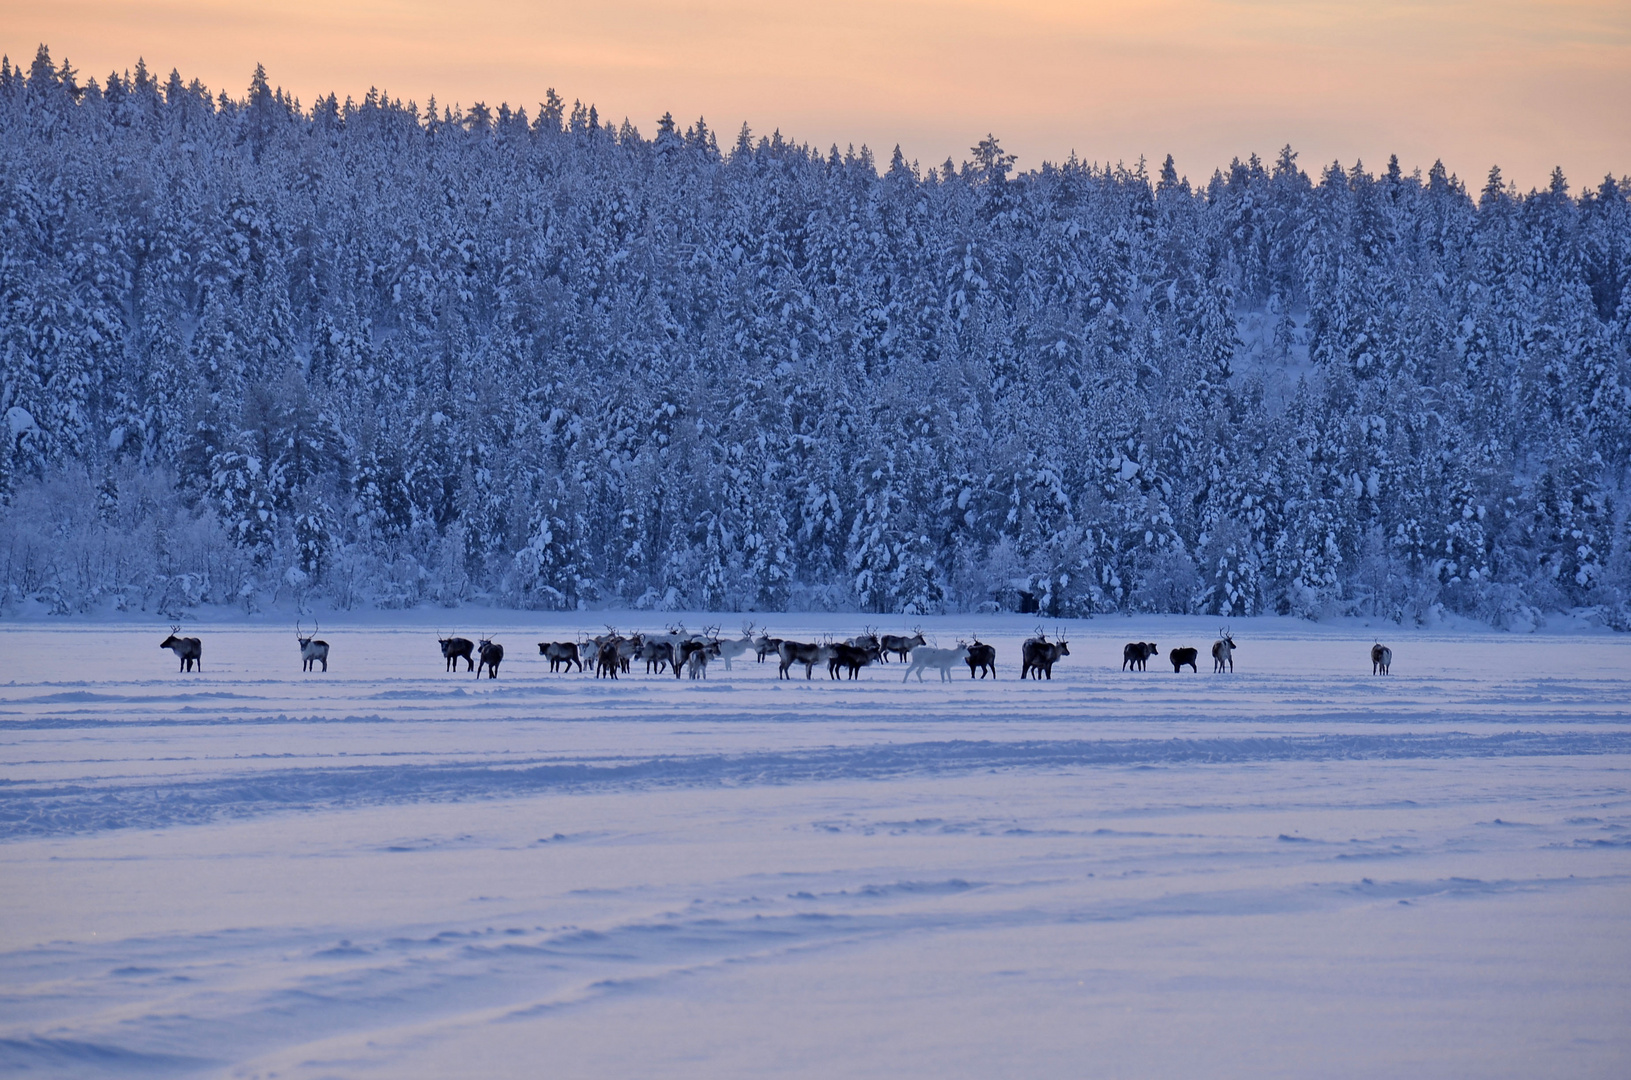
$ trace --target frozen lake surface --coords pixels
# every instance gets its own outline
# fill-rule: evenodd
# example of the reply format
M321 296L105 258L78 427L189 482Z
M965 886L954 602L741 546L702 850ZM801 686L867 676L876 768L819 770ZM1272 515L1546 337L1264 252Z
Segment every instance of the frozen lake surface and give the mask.
M331 671L303 676L290 629L264 619L188 627L205 641L203 674L178 675L161 627L127 621L7 623L0 636L11 669L0 699L0 1073L49 1076L416 1077L659 1076L1616 1077L1631 1075L1631 640L1619 636L1385 630L1395 674L1371 677L1366 627L1236 619L1236 673L1212 676L1206 654L1218 621L1175 617L1062 623L1072 649L1050 682L1019 682L1019 645L1036 620L978 616L921 620L942 647L973 631L999 648L998 680L901 683L902 667L869 667L856 682L777 681L775 664L712 665L707 681L550 674L534 643L601 629L604 619L503 613L479 616L508 651L497 681L444 673L434 637L446 613L330 617ZM1129 640L1200 647L1201 674L1117 670ZM865 617L788 615L761 620L782 637L858 633ZM617 614L620 628L660 630L662 617Z

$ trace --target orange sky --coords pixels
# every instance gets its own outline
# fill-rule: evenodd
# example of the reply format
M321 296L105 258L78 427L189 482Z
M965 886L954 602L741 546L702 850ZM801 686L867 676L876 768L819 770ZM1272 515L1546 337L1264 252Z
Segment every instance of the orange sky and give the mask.
M894 144L924 163L965 158L975 140L990 130L1029 168L1071 153L1096 161L1176 156L1181 171L1199 180L1237 154L1270 156L1289 141L1309 169L1335 158L1378 169L1396 152L1407 170L1441 158L1465 179L1479 181L1494 162L1525 188L1542 183L1560 163L1574 185L1631 172L1631 0L1344 2L1333 0L837 0L816 4L756 0L603 0L597 3L522 0L223 3L206 0L0 0L0 48L25 65L41 40L88 76L133 66L138 55L163 74L172 68L241 97L256 62L305 102L331 90L360 98L372 84L404 98L535 106L547 87L596 106L613 121L627 116L649 137L664 110L687 122L703 114L724 140L746 120L758 135L774 130L820 146L868 143L884 161Z

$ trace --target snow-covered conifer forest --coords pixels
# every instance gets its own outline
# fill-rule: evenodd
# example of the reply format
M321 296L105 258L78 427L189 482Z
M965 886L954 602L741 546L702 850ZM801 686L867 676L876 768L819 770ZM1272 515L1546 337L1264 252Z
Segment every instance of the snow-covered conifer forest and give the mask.
M1430 617L1444 609L1504 626L1584 605L1622 628L1631 614L1627 465L1631 457L1631 185L1620 179L1520 193L1493 169L1486 179L1300 160L1292 148L1189 182L1175 168L1065 161L1020 174L995 137L935 166L663 118L646 132L554 95L532 109L404 103L385 94L302 105L256 72L243 98L145 71L87 79L41 50L29 68L0 65L0 490L5 602L71 611L261 603L291 593L350 609L475 600L527 608L829 609L930 614L1012 604L1023 588L1059 617L1112 611Z

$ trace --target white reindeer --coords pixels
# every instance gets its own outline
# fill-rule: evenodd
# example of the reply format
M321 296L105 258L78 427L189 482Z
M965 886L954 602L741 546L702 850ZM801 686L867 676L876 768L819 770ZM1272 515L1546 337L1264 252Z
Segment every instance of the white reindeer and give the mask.
M915 671L919 681L923 682L923 669L928 668L937 668L940 673L941 681L952 681L952 670L967 663L970 648L964 643L960 642L956 648L936 648L920 645L913 648L910 652L910 665L903 679L904 683Z
M743 637L739 639L725 640L718 641L718 654L722 660L726 671L732 671L732 659L741 657L754 650L756 629L752 621L743 624Z

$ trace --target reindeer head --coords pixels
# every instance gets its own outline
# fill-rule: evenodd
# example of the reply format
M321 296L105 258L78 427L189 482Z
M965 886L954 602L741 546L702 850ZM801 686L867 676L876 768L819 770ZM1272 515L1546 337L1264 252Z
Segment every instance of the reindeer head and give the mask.
M161 649L171 647L179 644L180 640L179 635L181 628L180 624L172 624L170 628L170 634L160 646Z

